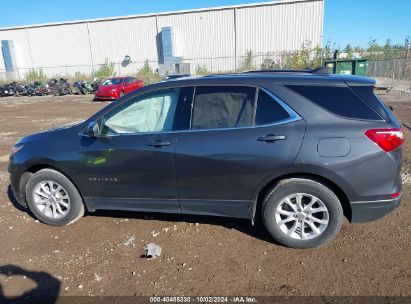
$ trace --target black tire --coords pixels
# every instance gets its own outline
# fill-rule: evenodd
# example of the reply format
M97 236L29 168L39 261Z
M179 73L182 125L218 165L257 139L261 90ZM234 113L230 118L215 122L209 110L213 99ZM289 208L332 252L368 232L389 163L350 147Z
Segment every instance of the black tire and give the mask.
M26 198L28 207L38 220L46 224L54 226L64 226L73 223L84 215L84 205L81 196L71 181L61 173L51 169L43 169L32 175L28 181L26 187ZM52 218L47 216L40 211L35 202L34 194L35 188L38 184L45 181L49 181L57 183L63 187L70 200L68 213L60 218Z
M274 239L283 245L294 248L313 248L323 246L335 237L339 231L341 227L343 219L343 212L341 204L337 196L326 186L318 182L308 179L294 178L280 181L266 196L262 206L262 216L264 224L267 230ZM321 234L311 239L304 240L291 237L282 230L276 220L275 213L280 203L288 196L297 193L302 193L315 196L324 204L328 211L328 224ZM310 230L308 224L301 224ZM296 223L295 220L291 220L291 224Z

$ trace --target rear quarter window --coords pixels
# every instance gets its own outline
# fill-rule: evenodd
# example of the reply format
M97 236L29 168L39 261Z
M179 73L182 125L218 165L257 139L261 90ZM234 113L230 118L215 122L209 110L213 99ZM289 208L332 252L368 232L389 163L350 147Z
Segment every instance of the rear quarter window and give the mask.
M279 104L268 94L262 90L259 90L258 96L256 113L255 120L255 125L262 125L275 123L286 119L290 117L287 111Z
M376 120L382 120L381 116L377 114L377 112L365 102L355 93L348 87L326 86L291 85L286 85L286 87L306 98L328 111L339 116L353 119Z
M350 88L359 96L371 107L383 118L387 121L390 119L389 116L388 111L389 111L386 106L380 98L375 94L373 86L351 86Z

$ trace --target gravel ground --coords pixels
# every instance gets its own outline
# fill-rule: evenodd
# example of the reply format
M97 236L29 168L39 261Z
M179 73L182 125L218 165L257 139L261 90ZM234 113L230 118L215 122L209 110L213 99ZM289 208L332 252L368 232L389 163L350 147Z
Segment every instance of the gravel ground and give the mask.
M273 243L259 223L255 228L247 221L231 219L190 216L146 214L129 212L98 212L88 215L72 225L65 227L51 227L38 222L28 213L14 205L8 194L8 183L7 162L11 147L22 136L37 131L86 118L106 104L91 102L92 96L85 96L0 98L0 271L0 293L8 297L21 295L34 288L33 294L45 292L50 295L249 295L257 296L272 295L316 295L411 296L410 234L411 228L410 154L411 100L409 96L388 94L381 97L395 108L395 113L403 123L407 139L404 150L404 188L402 205L388 216L374 223L351 225L346 219L337 238L325 247L309 250L296 250L283 247ZM143 245L152 242L162 246L162 256L154 260L147 260L141 257Z

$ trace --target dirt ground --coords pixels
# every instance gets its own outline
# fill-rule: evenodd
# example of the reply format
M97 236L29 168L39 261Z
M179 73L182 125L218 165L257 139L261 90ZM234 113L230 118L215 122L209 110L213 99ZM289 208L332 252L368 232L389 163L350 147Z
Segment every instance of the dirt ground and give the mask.
M29 214L15 205L8 195L9 177L7 171L8 157L12 146L21 136L54 126L84 119L106 104L92 102L92 96L38 97L0 98L0 293L6 297L17 296L34 289L34 293L45 293L51 295L224 295L318 295L411 296L411 207L410 165L411 161L411 96L382 95L384 100L395 108L395 114L403 122L406 135L406 143L403 151L404 159L404 184L402 205L388 216L374 223L351 225L346 219L337 238L325 247L309 250L293 250L273 243L260 224L253 228L247 220L190 216L146 214L131 212L97 212L86 216L74 224L66 227L51 227L38 222ZM152 242L160 245L163 251L161 257L150 261L141 257L143 245Z

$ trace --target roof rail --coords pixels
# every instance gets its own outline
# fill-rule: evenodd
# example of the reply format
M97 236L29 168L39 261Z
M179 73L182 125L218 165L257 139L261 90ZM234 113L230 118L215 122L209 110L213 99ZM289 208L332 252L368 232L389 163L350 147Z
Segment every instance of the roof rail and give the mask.
M311 72L309 73L314 74L332 74L332 69L331 67L327 67L323 66L325 67L321 67L311 70Z
M327 74L331 74L333 70L329 67L320 67L316 69L272 69L258 70L254 70L242 72L243 73L304 73L322 75Z
M165 80L169 80L181 78L188 77L192 76L189 74L169 74L171 75L166 75L165 78Z

